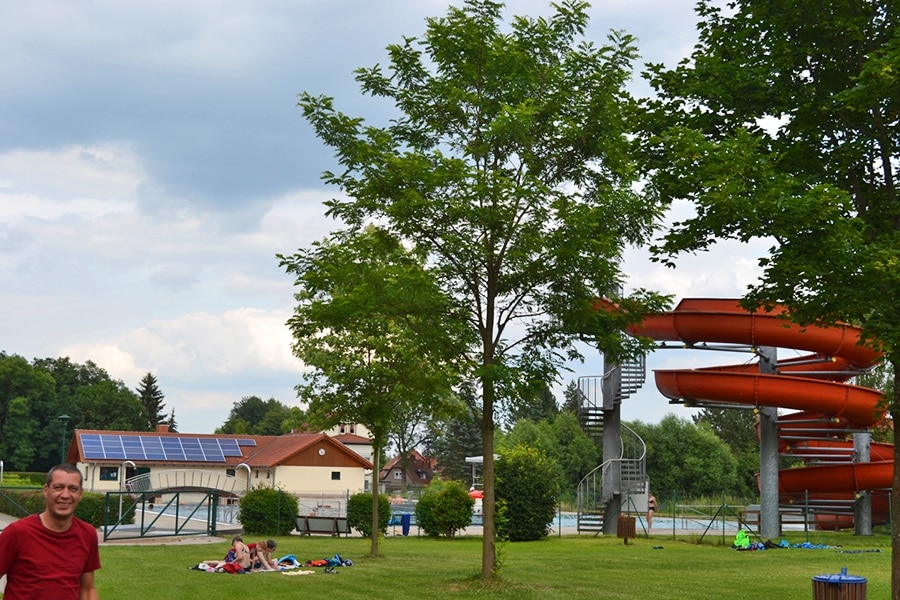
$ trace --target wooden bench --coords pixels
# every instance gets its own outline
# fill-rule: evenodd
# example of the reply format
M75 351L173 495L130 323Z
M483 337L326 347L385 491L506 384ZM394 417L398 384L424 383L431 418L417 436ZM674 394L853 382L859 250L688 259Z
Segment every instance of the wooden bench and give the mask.
M801 508L788 508L780 507L779 512L779 524L780 528L788 524L793 525L804 524L807 520L805 513ZM758 531L761 523L761 512L758 507L754 506L745 510L739 511L738 516L741 521L748 526ZM808 524L814 524L814 519L809 519Z
M314 534L338 536L342 534L349 535L351 532L347 517L295 516L296 530L302 535L310 535Z

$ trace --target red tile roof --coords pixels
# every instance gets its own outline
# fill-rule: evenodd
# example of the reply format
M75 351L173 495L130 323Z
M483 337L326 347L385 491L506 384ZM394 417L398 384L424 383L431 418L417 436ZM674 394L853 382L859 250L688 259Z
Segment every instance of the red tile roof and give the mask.
M94 462L100 464L121 464L123 459L107 459L103 460L85 459L80 434L121 435L145 437L234 439L241 440L253 440L256 445L239 445L242 456L226 456L223 462L212 462L162 461L182 466L209 465L235 467L242 463L254 468L270 468L278 466L316 444L327 444L359 463L362 468L371 469L373 465L357 453L339 441L322 433L296 433L279 436L264 436L225 434L187 434L179 433L90 430L79 429L73 433L74 443L69 446L66 457L71 462ZM159 460L147 460L129 459L137 465L160 464Z

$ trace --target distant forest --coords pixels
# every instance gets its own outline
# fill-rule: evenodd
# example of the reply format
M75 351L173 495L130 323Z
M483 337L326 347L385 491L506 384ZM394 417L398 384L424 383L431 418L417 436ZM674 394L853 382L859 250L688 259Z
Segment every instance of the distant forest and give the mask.
M168 424L173 431L177 428L173 411L167 415L164 411L163 396L153 375L148 372L137 390L131 390L121 381L113 380L105 370L90 361L80 365L67 358L53 358L35 359L31 362L20 356L0 351L0 456L6 470L42 472L59 463L75 429L93 429L139 431L154 431L159 423Z

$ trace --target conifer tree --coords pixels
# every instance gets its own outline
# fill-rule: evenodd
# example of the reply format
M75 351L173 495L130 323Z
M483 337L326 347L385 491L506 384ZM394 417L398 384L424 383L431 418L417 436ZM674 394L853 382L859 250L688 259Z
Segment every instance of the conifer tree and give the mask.
M152 431L156 430L157 426L162 423L167 423L167 417L165 413L164 395L158 387L158 383L156 378L152 373L148 372L142 379L136 391L140 397L143 413L146 423L147 431Z

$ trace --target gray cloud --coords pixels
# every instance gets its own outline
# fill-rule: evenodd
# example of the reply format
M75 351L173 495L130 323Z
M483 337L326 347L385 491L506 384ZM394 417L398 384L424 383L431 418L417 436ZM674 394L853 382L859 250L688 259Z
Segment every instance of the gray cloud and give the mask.
M301 90L335 96L340 110L381 123L389 112L384 103L361 97L351 72L356 68L386 62L385 46L425 32L425 17L444 15L448 3L431 0L310 0L225 3L212 0L173 1L51 0L44 2L6 2L0 10L0 168L0 330L4 351L30 357L70 356L77 361L93 360L134 389L145 372L154 371L183 431L209 432L223 422L234 401L252 394L293 404L301 367L290 354L290 339L284 324L292 309L292 281L278 268L275 253L290 253L324 236L335 225L323 216L322 202L339 192L322 187L319 173L334 166L332 153L316 139L295 104ZM687 54L694 37L693 0L597 2L588 36L602 44L609 29L623 29L637 35L644 59L672 63ZM640 251L628 254L631 285L663 289L677 295L738 295L754 273L741 248L716 254L716 263L729 265L726 277L708 259L672 273L649 263ZM659 417L669 409L653 390L634 409ZM516 14L547 15L550 2L523 0L512 4ZM595 356L573 375L600 372Z

